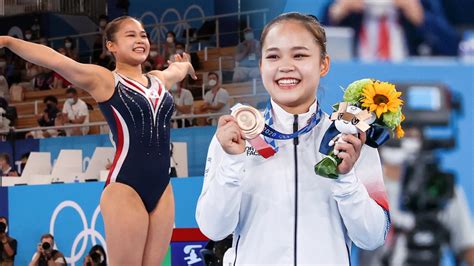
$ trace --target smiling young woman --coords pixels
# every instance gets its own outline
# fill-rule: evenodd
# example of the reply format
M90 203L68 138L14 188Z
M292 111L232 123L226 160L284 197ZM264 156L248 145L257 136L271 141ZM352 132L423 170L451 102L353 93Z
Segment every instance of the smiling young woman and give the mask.
M299 13L287 13L279 16L266 25L261 36L262 54L260 70L264 86L271 97L264 114L266 125L276 139L263 139L258 142L245 140L245 134L233 116L224 116L220 118L216 133L210 144L203 187L197 206L196 219L202 232L212 240L220 240L233 233L234 265L266 264L303 265L349 265L351 242L364 249L373 249L383 244L390 223L387 211L369 196L367 189L358 179L366 176L383 178L377 150L364 145L365 133L358 137L351 135L344 136L345 143L335 146L344 152L337 154L342 161L338 168L339 179L332 180L316 175L313 166L324 157L319 151L321 141L331 122L327 114L321 111L316 96L320 81L329 71L330 59L326 52L326 40L324 30L315 18ZM263 140L274 150L271 156L251 156L243 151L252 149L253 143L260 144ZM360 167L368 162L371 167L367 170Z

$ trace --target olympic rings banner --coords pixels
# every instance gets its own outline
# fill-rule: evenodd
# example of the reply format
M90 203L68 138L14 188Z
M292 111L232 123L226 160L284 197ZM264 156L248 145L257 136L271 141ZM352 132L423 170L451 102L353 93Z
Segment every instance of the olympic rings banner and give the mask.
M65 255L69 265L82 265L85 257L92 246L98 244L106 247L103 222L99 206L100 197L104 184L100 182L22 186L3 188L0 192L0 197L2 205L8 201L9 232L18 242L18 248L15 265L28 265L40 240L40 236L46 233L52 233L55 237L56 248ZM194 217L196 205L202 186L202 178L191 177L189 178L171 179L175 196L176 215L175 230L167 259L163 265L203 265L198 251L207 244L200 234ZM9 200L4 200L7 196Z

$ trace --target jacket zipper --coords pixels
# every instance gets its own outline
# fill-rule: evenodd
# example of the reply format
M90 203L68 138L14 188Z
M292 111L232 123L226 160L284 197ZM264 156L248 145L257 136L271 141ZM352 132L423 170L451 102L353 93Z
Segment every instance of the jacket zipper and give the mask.
M297 262L297 239L298 211L298 164L297 147L299 143L299 141L298 137L297 137L293 139L294 148L294 152L295 174L295 192L294 221L294 266L298 265ZM298 130L298 115L296 114L294 115L293 132L299 131Z
M237 240L236 243L235 252L235 256L233 265L235 266L236 265L238 248L239 243L240 239L240 235L239 235Z

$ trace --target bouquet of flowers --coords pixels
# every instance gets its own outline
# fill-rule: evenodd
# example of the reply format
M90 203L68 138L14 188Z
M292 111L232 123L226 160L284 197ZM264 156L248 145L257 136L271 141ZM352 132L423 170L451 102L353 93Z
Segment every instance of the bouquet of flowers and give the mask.
M333 106L334 112L331 116L333 123L325 134L320 147L320 152L329 155L315 165L315 171L318 175L334 179L338 178L337 167L343 159L336 157L339 151L334 149L335 143L343 141L340 138L342 134L356 134L360 132L367 132L367 137L366 144L372 147L377 148L388 140L391 136L396 135L397 139L403 137L404 133L401 124L404 119L402 111L403 101L400 99L401 93L397 91L394 85L389 83L370 79L362 79L353 82L345 89L343 99L344 101Z

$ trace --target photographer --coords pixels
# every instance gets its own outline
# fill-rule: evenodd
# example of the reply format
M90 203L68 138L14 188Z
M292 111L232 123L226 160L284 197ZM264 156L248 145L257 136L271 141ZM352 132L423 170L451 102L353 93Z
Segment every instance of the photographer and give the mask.
M32 260L28 266L61 266L66 265L66 260L63 254L59 251L54 249L54 237L50 234L44 234L39 241L41 241L38 245L37 250L33 256Z
M104 248L100 245L97 244L90 249L89 253L85 258L83 266L106 266L107 264L107 259L106 254Z
M0 216L0 238L1 242L0 249L0 266L10 266L14 265L14 258L17 252L17 241L13 238L7 235L8 229L8 225L7 218L2 216Z
M429 152L424 151L423 137L419 129L412 128L407 130L405 138L401 140L400 147L385 146L380 149L380 154L383 161L384 179L388 195L391 209L392 229L384 246L374 251L361 251L359 265L437 265L441 258L441 249L447 244L455 256L456 262L463 262L467 265L474 265L474 228L464 192L462 188L453 184L449 178L444 177L439 173L433 177L430 173L436 173L434 166L428 165L431 171L424 176L408 175L413 167L409 162L418 162L417 168L421 168L421 161ZM416 233L433 236L431 243L426 242L421 245L416 242ZM416 187L410 187L405 183L415 184L421 177L424 182ZM416 195L407 197L407 190L416 191ZM427 192L438 191L433 199ZM423 254L431 254L423 257Z

